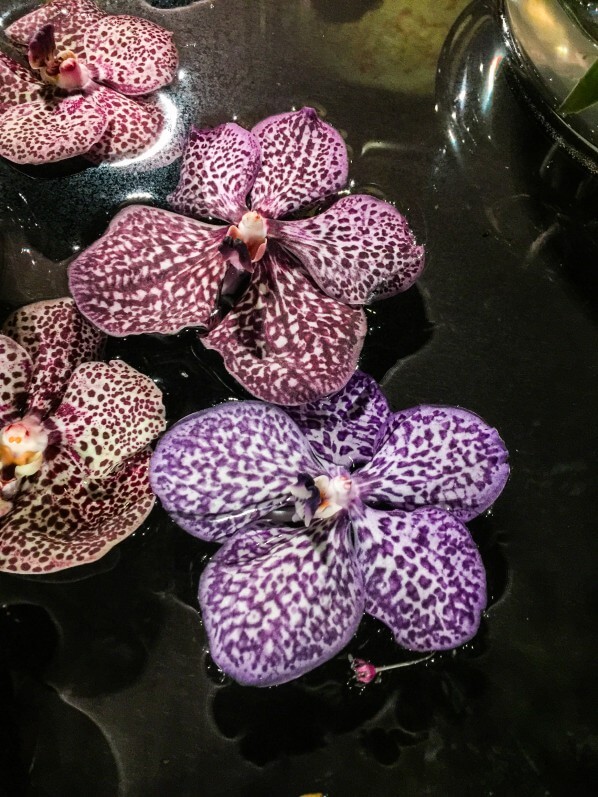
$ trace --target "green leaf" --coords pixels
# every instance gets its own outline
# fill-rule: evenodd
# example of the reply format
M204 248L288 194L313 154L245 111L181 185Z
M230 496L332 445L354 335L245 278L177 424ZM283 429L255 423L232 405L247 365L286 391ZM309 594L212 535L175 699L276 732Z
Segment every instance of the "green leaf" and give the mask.
M564 115L581 112L592 105L598 102L598 60L596 60L574 87L558 109Z

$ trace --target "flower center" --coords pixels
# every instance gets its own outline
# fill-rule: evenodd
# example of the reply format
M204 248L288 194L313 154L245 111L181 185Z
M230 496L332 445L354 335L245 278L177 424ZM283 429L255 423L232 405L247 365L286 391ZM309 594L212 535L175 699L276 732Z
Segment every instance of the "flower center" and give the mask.
M340 511L347 508L354 497L354 485L350 477L346 472L343 471L332 477L324 474L313 478L305 474L300 474L297 483L289 488L289 492L295 499L295 515L293 519L303 521L307 527L313 519L323 519L332 517Z
M230 226L227 232L227 236L233 239L242 241L246 246L252 263L260 260L265 253L267 246L267 225L266 220L259 213L252 211L248 211L243 215L239 224Z
M59 51L56 46L53 25L47 24L38 30L31 39L28 50L28 58L31 68L39 72L41 78L44 82L66 91L75 91L85 88L92 80L88 69L84 63L80 61L72 51L68 50Z
M9 499L13 497L18 487L18 482L21 478L35 474L41 467L43 460L43 456L48 444L48 434L44 428L37 419L31 416L25 416L22 420L6 425L0 432L0 498Z

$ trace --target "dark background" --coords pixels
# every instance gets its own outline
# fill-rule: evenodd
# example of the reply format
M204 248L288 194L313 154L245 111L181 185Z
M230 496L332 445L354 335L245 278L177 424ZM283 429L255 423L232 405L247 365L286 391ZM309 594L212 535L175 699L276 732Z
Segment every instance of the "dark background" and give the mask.
M319 791L331 797L594 795L596 782L596 546L596 398L598 383L596 178L554 142L521 92L515 71L507 65L492 5L477 1L458 19L441 55L440 48L463 5L462 1L218 0L198 2L111 0L104 8L148 16L174 30L182 59L178 82L166 92L180 110L181 123L215 124L233 118L249 126L267 115L308 103L347 134L354 188L384 196L406 214L427 251L427 270L416 288L372 308L361 366L380 380L394 410L424 402L456 404L477 412L500 430L511 452L512 478L491 513L470 525L486 561L491 602L480 632L470 645L421 665L391 673L362 691L351 684L347 652L384 665L405 658L384 629L367 617L348 651L295 683L267 690L239 687L220 674L209 659L196 603L197 578L213 548L185 535L157 509L143 528L97 564L49 577L0 577L0 795L40 797L293 797ZM178 163L142 171L112 167L90 168L79 162L23 170L1 162L0 310L65 293L65 261L95 239L123 202L144 201L162 205L177 181ZM154 377L164 389L170 420L239 393L214 354L204 351L191 332L175 337L110 341L108 351ZM34 4L0 0L5 23Z

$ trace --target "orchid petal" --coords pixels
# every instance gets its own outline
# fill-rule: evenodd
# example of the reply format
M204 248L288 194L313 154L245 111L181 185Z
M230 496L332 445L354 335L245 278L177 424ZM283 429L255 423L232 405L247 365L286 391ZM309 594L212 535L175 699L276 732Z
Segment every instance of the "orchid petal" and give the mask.
M179 183L169 198L170 205L180 213L202 217L213 216L236 224L247 210L246 199L260 168L260 148L254 136L248 131L233 122L211 129L192 128L189 134L183 158Z
M82 313L101 329L118 336L151 332L173 334L188 326L207 326L226 266L217 250L227 231L164 210L145 206L134 205L125 208L114 217L106 233L73 261L70 267L70 289Z
M451 649L471 639L477 631L486 602L486 586L485 573L480 555L466 527L450 514L438 508L428 507L412 512L380 512L365 507L352 518L357 538L357 556L363 572L366 596L366 611L387 624L393 632L398 643L409 649L421 651Z
M340 135L333 127L319 119L315 109L304 108L299 111L272 116L260 122L252 131L260 144L262 156L262 167L257 177L251 193L251 207L271 218L277 218L305 207L337 191L345 185L348 173L348 160L345 143Z
M27 69L17 62L0 52L0 113L11 107L37 100L42 96L44 89L43 83L35 79Z
M254 402L231 402L193 415L176 424L162 439L158 445L152 462L151 475L152 486L165 508L186 531L203 539L218 541L290 501L289 487L295 484L300 472L317 473L317 463L307 442L294 422L279 408Z
M153 507L154 499L149 486L148 471L150 452L146 449L138 454L108 478L97 482L89 481L86 473L81 471L68 452L62 451L42 470L31 488L20 492L15 500L14 509L0 521L0 571L19 573L52 572L97 560L141 525Z
M106 15L90 0L53 0L43 4L40 8L19 18L5 30L6 35L18 44L27 45L37 30L47 24L53 24L55 39L62 49L69 50L78 56L85 56L84 39L84 33L92 25Z
M362 494L368 504L379 502L410 511L421 506L436 506L450 511L463 522L469 520L486 510L495 500L503 489L509 474L506 448L497 431L476 415L465 410L448 407L421 406L404 415L390 419L384 443L372 460L358 474Z
M378 433L391 414L386 400L373 377L357 370L345 387L330 397L295 407L288 407L287 412L295 421L317 454L326 460L347 468L369 462L375 453L374 443Z
M20 308L6 320L2 330L27 351L34 366L28 390L29 396L27 410L45 416L55 408L73 372L82 362L97 357L104 342L104 335L90 325L78 312L72 299L62 298L57 300L43 301Z
M26 350L11 338L0 334L0 429L18 415L24 404L33 366L30 358Z
M102 135L85 154L85 157L94 163L108 162L135 157L148 150L158 139L164 127L164 116L159 106L150 100L132 99L107 88L98 88L94 95L96 102L106 117L108 123Z
M251 282L244 296L223 321L202 341L206 347L219 351L229 372L251 393L261 399L284 405L301 404L335 392L345 385L355 369L366 331L366 321L362 311L348 307L320 293L303 273L288 260L284 253L269 250L261 261L256 263Z
M174 78L178 63L178 53L172 41L172 33L146 19L127 15L103 16L85 29L85 49L88 54L88 62L99 70L99 78L113 88L127 95L141 95L152 92L170 83Z
M62 435L61 444L74 452L80 459L86 472L96 478L103 478L115 470L122 462L140 451L161 433L165 428L164 410L161 391L150 379L121 361L116 360L108 363L92 362L80 365L74 373L67 387L62 402L51 420Z
M0 117L0 155L15 163L28 164L38 164L59 161L85 153L102 136L107 124L107 118L93 95L75 95L60 99L38 100L13 107L5 111Z
M321 289L334 298L347 303L357 305L388 297L405 290L413 284L424 267L424 248L417 245L405 218L390 204L367 195L354 195L342 198L326 211L310 218L286 222L276 222L270 233L286 248L297 256Z
M288 528L256 528L237 534L214 555L201 577L199 595L203 619L213 659L222 670L243 685L270 686L287 682L313 669L331 658L347 644L357 629L363 610L362 580L353 555L346 514L331 521L320 521L304 531Z

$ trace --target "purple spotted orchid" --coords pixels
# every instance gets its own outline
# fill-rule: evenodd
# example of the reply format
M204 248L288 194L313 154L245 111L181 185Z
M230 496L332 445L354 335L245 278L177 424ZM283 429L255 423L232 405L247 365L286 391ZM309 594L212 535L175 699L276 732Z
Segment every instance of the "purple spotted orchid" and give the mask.
M327 661L348 643L365 611L389 625L398 643L414 651L446 650L464 643L476 633L486 601L485 573L479 553L464 523L487 509L501 492L508 477L507 453L499 434L474 414L458 408L423 406L392 414L375 381L357 371L343 390L328 399L287 410L258 402L230 402L188 417L173 427L159 443L151 465L151 483L167 511L182 528L200 539L223 543L200 577L199 598L212 656L224 671L243 684L267 686L287 682Z
M27 164L49 163L81 155L96 163L138 156L157 141L164 126L163 114L158 105L146 96L172 81L178 64L178 57L169 32L146 19L130 16L105 14L90 0L52 0L38 9L16 20L6 30L7 36L18 45L26 48L29 69L0 52L0 155L16 163Z
M343 196L321 214L304 218L287 218L343 188L347 179L348 159L344 141L335 129L320 120L312 108L266 118L250 131L233 123L191 132L185 152L179 184L169 201L181 215L153 207L129 206L117 214L105 235L71 263L70 286L81 312L102 330L117 336L144 333L172 334L188 326L200 327L204 345L221 353L228 371L254 396L280 404L296 405L340 390L354 371L366 331L366 320L360 305L405 290L415 281L423 266L423 248L417 245L405 219L392 205L366 195ZM215 217L226 225L207 224L192 217Z
M160 392L153 382L121 361L94 362L105 336L93 328L81 316L70 298L37 303L20 309L7 320L0 335L0 571L20 573L51 572L96 560L142 524L155 502L148 479L149 443L164 429L164 411Z

